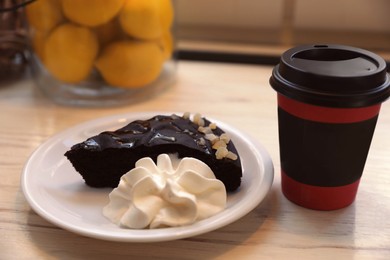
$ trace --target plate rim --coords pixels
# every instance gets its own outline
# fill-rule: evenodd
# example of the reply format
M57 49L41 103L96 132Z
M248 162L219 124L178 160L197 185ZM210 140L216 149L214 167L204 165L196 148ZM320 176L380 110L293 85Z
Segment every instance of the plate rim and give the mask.
M246 203L244 208L233 218L227 218L228 220L221 221L210 224L205 228L195 229L202 221L199 221L187 226L165 228L171 230L176 231L174 237L162 234L158 235L144 237L121 235L122 233L114 235L106 234L92 230L81 229L73 225L64 223L64 221L51 214L40 205L37 200L31 197L31 188L28 182L29 176L29 169L35 158L39 156L40 152L47 150L51 143L56 143L56 139L63 140L72 133L88 126L91 128L102 123L108 123L111 125L118 124L120 120L124 120L124 123L134 120L133 118L146 118L157 115L184 114L179 112L165 112L161 111L149 112L140 112L133 112L104 116L78 123L63 130L51 136L44 141L32 152L23 168L21 178L21 185L23 194L31 208L40 216L56 226L80 235L93 238L111 241L128 242L156 242L176 240L195 236L213 231L228 225L238 220L249 213L261 203L269 192L272 186L274 178L274 169L272 160L269 154L262 144L248 134L226 123L207 116L206 118L212 122L214 122L223 129L225 128L235 132L245 144L248 147L252 147L251 151L258 160L260 159L262 163L260 166L263 170L262 179L259 186L263 187L255 199L251 200L251 203ZM213 220L217 217L213 216L203 221L209 220Z

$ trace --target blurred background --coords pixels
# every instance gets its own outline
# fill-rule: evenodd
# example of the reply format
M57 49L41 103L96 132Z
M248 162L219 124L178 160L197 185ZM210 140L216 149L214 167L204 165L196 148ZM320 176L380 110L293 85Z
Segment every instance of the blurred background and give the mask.
M215 0L211 1L203 0L176 0L177 13L177 24L178 48L182 56L191 58L195 51L217 51L227 53L236 53L258 55L268 57L278 56L285 50L293 45L319 43L329 43L344 44L367 49L382 55L389 62L390 42L390 0L330 0L326 1L318 0ZM263 59L263 61L272 63L274 60Z
M174 34L176 41L176 56L180 59L274 65L278 63L280 55L286 50L294 46L302 44L343 44L362 48L378 53L390 64L390 0L330 0L326 1L318 0L271 0L173 0L176 20ZM34 2L34 0L0 0L0 80L13 75L17 78L23 72L27 61L25 50L27 44L26 39L26 31L22 9L15 8L24 4ZM54 13L46 9L45 5L54 5L55 1L41 1L43 7L42 12Z

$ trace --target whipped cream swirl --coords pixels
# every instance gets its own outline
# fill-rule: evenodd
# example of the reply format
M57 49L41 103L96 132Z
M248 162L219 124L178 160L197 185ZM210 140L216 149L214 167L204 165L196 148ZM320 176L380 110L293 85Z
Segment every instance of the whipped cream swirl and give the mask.
M226 206L227 197L225 187L221 181L217 179L212 171L206 164L199 160L194 158L189 158L177 159L174 155L160 154L157 159L157 164L149 157L143 158L137 161L134 169L122 176L119 185L109 195L110 202L103 210L103 214L114 223L122 227L137 229L146 228L156 228L187 225L214 215L223 210Z

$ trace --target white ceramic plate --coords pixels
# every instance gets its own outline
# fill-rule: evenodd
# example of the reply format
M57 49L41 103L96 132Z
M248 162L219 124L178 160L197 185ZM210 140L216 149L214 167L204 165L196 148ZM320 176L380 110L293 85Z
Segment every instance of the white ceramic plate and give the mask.
M52 223L67 230L86 236L101 239L114 241L143 242L165 241L184 238L201 234L223 227L239 219L255 208L265 197L271 187L274 175L272 161L266 150L256 141L234 128L222 122L209 118L230 135L241 157L243 172L242 186L237 191L228 195L228 201L226 209L219 214L187 226L156 229L133 230L120 228L113 224L102 215L102 209L108 202L108 195L111 189L97 189L86 186L82 178L74 169L63 154L74 144L83 141L87 138L106 130L115 130L137 119L147 119L158 114L165 114L167 113L136 113L112 116L86 122L75 126L52 137L42 144L31 156L27 162L22 174L21 183L24 194L31 207L41 216Z

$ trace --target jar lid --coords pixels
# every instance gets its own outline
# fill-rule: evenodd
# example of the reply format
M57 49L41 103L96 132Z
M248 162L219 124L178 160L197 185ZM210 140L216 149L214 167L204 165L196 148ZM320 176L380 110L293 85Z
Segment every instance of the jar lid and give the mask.
M321 106L340 107L359 107L372 105L380 103L386 100L390 95L390 80L389 75L386 71L386 62L379 56L371 52L362 49L340 45L303 45L291 49L282 54L280 62L274 69L270 81L271 86L281 94L290 98L307 103Z

